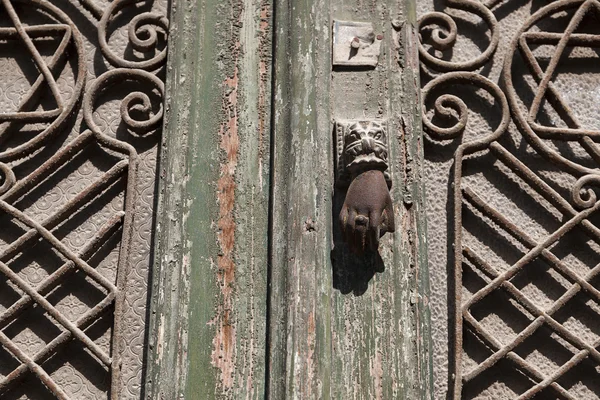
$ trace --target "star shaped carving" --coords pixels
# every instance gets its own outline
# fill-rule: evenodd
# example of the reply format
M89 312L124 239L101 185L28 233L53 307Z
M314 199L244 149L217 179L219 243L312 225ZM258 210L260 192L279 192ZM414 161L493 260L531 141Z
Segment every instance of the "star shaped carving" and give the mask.
M576 11L564 32L524 32L519 39L519 49L534 78L538 82L539 86L536 92L527 117L527 122L539 137L546 139L577 140L586 137L600 137L600 130L589 129L582 126L577 117L563 97L553 81L557 73L557 69L566 50L575 47L600 48L600 34L578 33L586 16L595 13L600 16L600 3L596 0L587 0ZM544 99L550 103L565 123L567 127L559 127L542 125L538 120L538 116L542 110L542 106ZM555 46L555 50L550 60L547 68L543 70L532 50L532 45L548 45Z

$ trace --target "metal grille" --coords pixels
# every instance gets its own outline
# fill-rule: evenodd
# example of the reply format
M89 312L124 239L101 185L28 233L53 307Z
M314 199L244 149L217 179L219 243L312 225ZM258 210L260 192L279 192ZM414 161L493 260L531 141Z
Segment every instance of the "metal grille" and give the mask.
M128 310L131 290L135 291L139 301L144 301L144 281L130 277L139 271L132 261L141 262L131 251L140 249L138 236L147 241L147 233L140 232L139 209L152 202L142 190L153 186L153 161L162 115L163 82L160 77L166 56L167 18L152 2L124 0L104 4L91 1L63 2L1 0L0 6L0 225L0 395L4 398L28 398L51 395L60 399L109 398L128 398L140 395L140 376L131 378L122 368L131 366L134 349L126 344L141 334L131 331L144 323Z
M598 108L584 93L571 93L583 79L591 92L599 89L597 53L600 43L600 3L595 0L562 0L540 5L534 2L511 7L510 2L492 1L448 0L446 12L429 12L420 19L421 40L420 51L423 73L423 120L430 142L455 146L448 193L451 206L448 239L452 275L448 278L452 311L448 317L452 340L448 392L450 398L579 399L600 399L596 369L600 367L598 324L600 297L598 275L600 271L600 225L597 217L600 206L596 192L600 182L598 135L600 126L588 110ZM453 53L467 14L471 14L483 44L479 53L467 60ZM514 30L512 12L525 16ZM477 100L469 107L466 93ZM474 114L487 115L487 122ZM573 257L577 251L587 256Z

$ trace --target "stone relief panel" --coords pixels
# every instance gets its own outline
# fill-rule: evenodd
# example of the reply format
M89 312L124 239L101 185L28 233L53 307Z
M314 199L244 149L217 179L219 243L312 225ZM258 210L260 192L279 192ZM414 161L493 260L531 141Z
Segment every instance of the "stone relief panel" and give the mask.
M0 397L4 399L130 399L142 397L146 315L158 145L160 141L168 24L166 1L106 0L0 0Z
M430 268L432 276L431 302L433 323L435 399L600 399L600 221L598 191L600 180L600 120L597 107L600 101L600 2L596 0L567 0L549 1L527 0L432 0L419 2L421 43L420 48L428 210Z

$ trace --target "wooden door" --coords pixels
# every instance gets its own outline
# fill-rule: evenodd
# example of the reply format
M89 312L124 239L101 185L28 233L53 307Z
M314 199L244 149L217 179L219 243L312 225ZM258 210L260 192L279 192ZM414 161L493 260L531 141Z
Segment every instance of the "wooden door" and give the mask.
M426 248L422 180L422 145L415 2L318 0L310 2L286 0L175 1L130 0L0 0L0 276L0 397L10 399L265 399L431 399ZM389 199L386 210L385 234L374 250L356 253L343 239L339 216L347 195L339 157L344 154L343 132L350 120L379 132L360 143L377 148L379 182ZM341 40L340 30L358 28L361 34ZM336 56L334 42L351 56Z
M167 110L160 177L161 213L158 220L153 317L149 380L150 398L348 399L352 398L407 399L431 398L427 301L427 276L421 179L421 143L415 10L413 2L311 1L177 2L173 4ZM352 256L341 240L338 213L345 194L335 185L337 148L334 125L342 119L386 119L388 128L391 188L397 233L384 235L378 251L360 259ZM377 64L369 66L332 66L335 20L372 23L374 39L382 44Z

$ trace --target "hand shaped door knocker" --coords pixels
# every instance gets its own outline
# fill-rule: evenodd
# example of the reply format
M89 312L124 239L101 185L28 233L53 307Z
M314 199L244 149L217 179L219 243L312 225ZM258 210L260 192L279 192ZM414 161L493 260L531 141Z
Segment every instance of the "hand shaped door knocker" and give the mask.
M385 122L380 120L348 120L336 122L336 129L338 149L338 184L343 187L347 187L346 196L339 217L344 238L353 252L360 254L369 249L373 251L377 250L380 238L387 232L394 232L395 228L393 205L389 190L391 186L391 180L387 172L388 164L388 149Z

